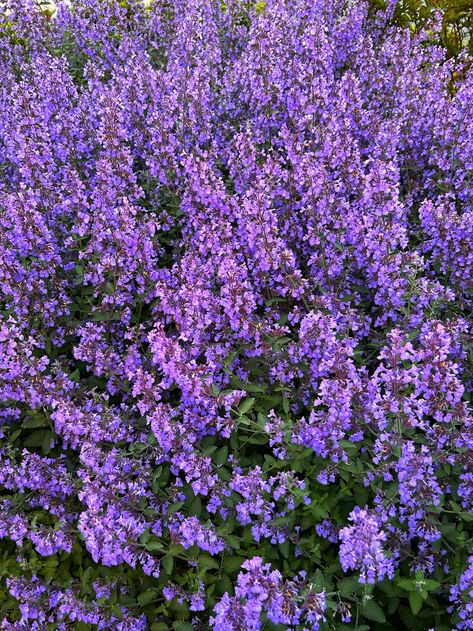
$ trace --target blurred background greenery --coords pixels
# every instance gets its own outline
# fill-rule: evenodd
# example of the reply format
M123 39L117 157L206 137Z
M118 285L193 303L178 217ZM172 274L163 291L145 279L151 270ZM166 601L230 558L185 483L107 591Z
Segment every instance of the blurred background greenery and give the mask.
M442 16L442 27L439 35L441 44L447 48L449 56L454 56L464 49L473 54L473 0L398 0L393 19L399 25L407 25L416 32L424 28L435 12L440 12ZM388 3L384 0L368 0L374 9L386 8Z
M404 26L408 25L414 32L423 29L436 12L440 12L442 16L442 26L439 36L439 43L447 48L449 57L455 56L462 50L467 50L473 55L473 0L398 0L393 18L394 22ZM54 0L34 0L40 9L51 17L54 13ZM389 0L368 0L373 10L384 9L390 4ZM130 7L135 0L117 0L120 5ZM264 10L265 0L255 2L258 10ZM146 0L146 5L155 2L164 2L168 0ZM72 5L78 0L69 0Z

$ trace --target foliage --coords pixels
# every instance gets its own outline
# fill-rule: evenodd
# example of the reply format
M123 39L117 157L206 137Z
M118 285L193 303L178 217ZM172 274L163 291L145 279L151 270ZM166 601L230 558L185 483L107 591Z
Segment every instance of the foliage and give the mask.
M26 0L9 4L0 23L0 564L0 608L3 629L232 630L274 629L442 630L473 628L473 428L470 408L473 354L471 306L473 287L473 78L459 33L471 27L469 6L449 4L442 26L432 11L415 2L380 4L334 0L268 0L264 2L189 0L79 0L58 3L57 13Z
M470 53L473 52L473 4L468 0L414 0L403 0L396 4L394 18L397 24L410 26L416 31L424 27L429 18L436 13L441 17L441 23L439 43L446 47L449 55L456 55L464 48L468 49Z

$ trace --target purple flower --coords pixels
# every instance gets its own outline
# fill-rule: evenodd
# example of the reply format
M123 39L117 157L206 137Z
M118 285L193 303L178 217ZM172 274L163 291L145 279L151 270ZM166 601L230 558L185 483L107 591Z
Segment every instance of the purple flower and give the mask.
M360 571L359 579L361 583L374 583L382 580L386 576L393 579L395 566L393 560L386 556L383 545L387 538L386 533L381 529L378 518L367 510L356 506L348 518L353 524L340 530L339 537L341 542L340 549L340 560L342 567L345 572L350 569Z

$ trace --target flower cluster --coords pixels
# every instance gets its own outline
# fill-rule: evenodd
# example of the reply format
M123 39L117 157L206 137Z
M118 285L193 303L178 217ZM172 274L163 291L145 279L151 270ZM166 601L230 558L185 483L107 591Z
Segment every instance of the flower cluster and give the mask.
M392 579L394 572L393 562L385 556L382 543L386 540L386 533L381 529L377 519L364 510L356 507L349 517L353 525L343 528L339 535L341 541L340 552L340 560L343 570L352 569L360 569L360 583L374 583L378 580L382 580L386 575Z
M295 630L343 627L355 611L359 625L391 623L390 628L472 628L471 594L473 479L473 418L470 405L473 382L473 74L467 52L451 58L438 42L439 17L402 27L394 20L405 3L333 0L62 0L47 8L36 0L6 0L0 9L0 616L4 629L90 628L159 630L183 626L247 631L277 624Z
M283 581L281 574L277 571L271 571L270 564L263 564L261 557L255 557L244 562L242 568L247 571L239 575L234 597L230 597L226 594L215 608L216 616L212 620L213 627L218 631L229 630L234 631L246 629L250 631L261 629L262 625L260 613L264 612L268 620L276 624L284 624L288 630L301 623L308 629L316 631L320 628L320 622L325 621L326 597L324 592L315 593L311 586L307 586L304 572L292 581Z
M96 603L83 603L77 596L74 589L70 588L64 591L49 587L34 576L29 580L14 577L6 582L11 594L20 601L21 618L18 623L11 623L6 620L3 621L2 628L8 631L13 631L17 629L33 629L37 630L49 628L68 629L68 623L80 622L94 625L98 629L115 629L119 631L146 630L146 621L143 615L137 619L124 609L119 618L111 616Z
M458 629L473 629L473 557L470 556L468 560L469 565L465 572L460 576L459 583L453 586L450 591L450 600L455 604L458 609L459 616Z

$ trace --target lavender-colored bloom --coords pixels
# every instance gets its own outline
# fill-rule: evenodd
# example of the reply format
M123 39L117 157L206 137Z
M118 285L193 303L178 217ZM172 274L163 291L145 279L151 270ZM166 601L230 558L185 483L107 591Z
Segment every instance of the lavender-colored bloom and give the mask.
M347 603L335 604L298 569L316 568L327 548L334 586L343 575L333 560L339 541L341 567L368 583L425 572L440 583L439 600L450 598L458 628L469 628L470 568L458 576L468 540L467 512L473 508L473 420L470 407L473 271L473 76L466 53L454 59L432 41L443 27L435 17L420 29L394 25L397 2L378 12L365 0L267 0L263 2L187 0L59 0L53 17L37 0L5 0L0 23L0 536L22 556L18 562L5 561L9 591L20 605L1 625L8 629L66 629L80 622L104 629L144 629L154 622L126 609L136 590L160 577L161 556L176 551L175 570L183 573L162 592L192 610L197 628L260 630L264 620L304 630L351 619ZM222 573L237 544L244 564L209 619L207 577ZM54 555L60 570L45 583L30 575L39 557ZM113 616L98 600L116 595L128 604ZM81 594L73 574L88 565L93 577ZM198 560L210 556L208 570Z
M216 616L211 619L213 629L223 629L226 623L227 628L238 630L262 628L261 614L265 613L268 619L275 624L296 625L300 623L315 631L319 630L320 622L325 621L326 598L324 592L318 593L314 592L311 586L307 584L305 573L301 573L294 581L285 581L278 570L273 571L270 564L264 564L262 557L254 557L242 563L242 571L239 575L233 599L226 593L214 608Z
M473 629L473 556L468 557L468 567L460 577L458 584L451 587L450 592L450 600L454 606L451 610L455 612L458 619L456 626L457 629Z
M350 569L360 571L359 579L361 583L374 583L381 580L386 576L393 578L395 568L393 560L386 556L383 545L387 538L386 534L381 528L377 517L365 509L356 506L348 518L353 524L342 529L339 534L340 542L340 560L342 567L345 572Z

